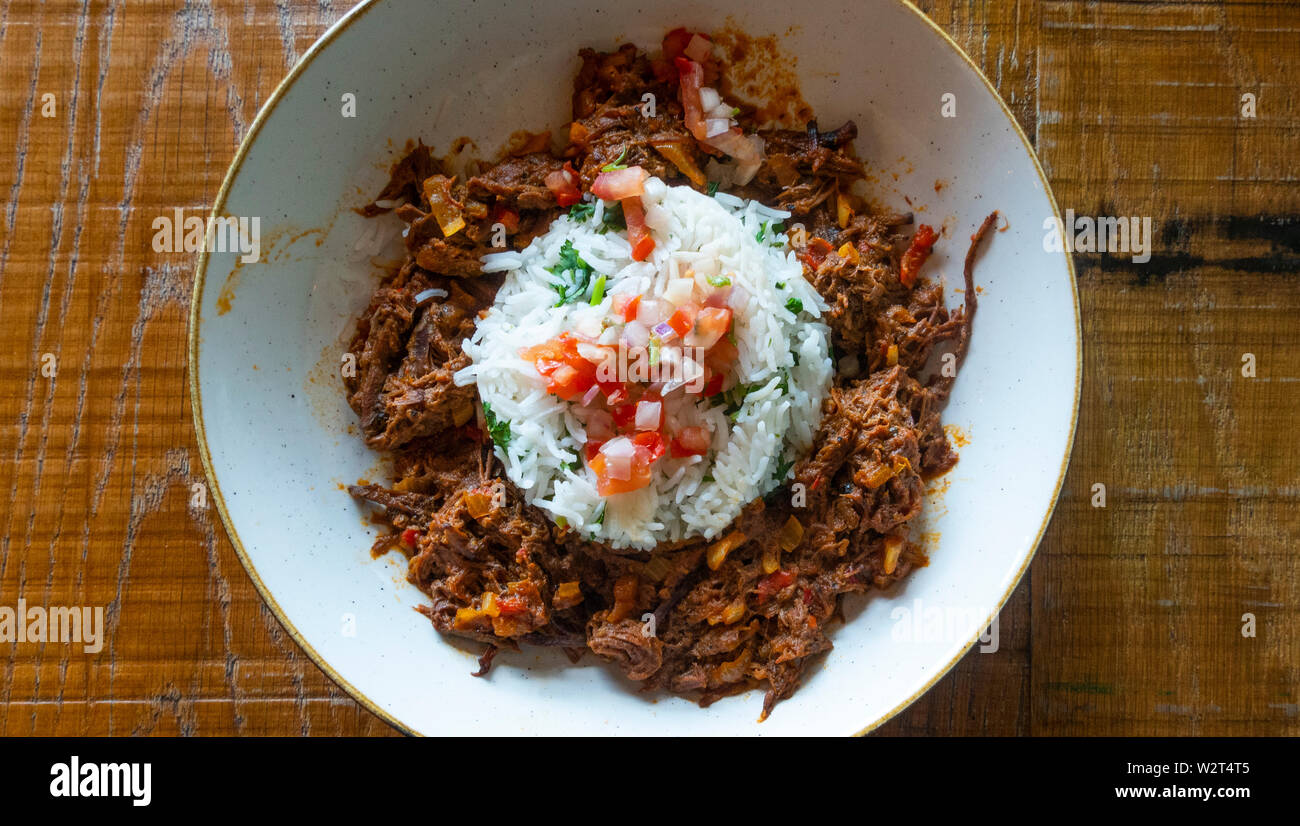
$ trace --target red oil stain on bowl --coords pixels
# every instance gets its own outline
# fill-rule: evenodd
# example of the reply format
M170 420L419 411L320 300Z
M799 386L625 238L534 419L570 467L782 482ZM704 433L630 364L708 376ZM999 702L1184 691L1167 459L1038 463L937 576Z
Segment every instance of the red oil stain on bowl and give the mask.
M718 51L728 65L727 71L720 83L720 90L726 99L738 99L753 108L753 119L760 125L777 125L788 128L802 128L813 116L813 109L803 98L797 74L797 58L782 51L778 34L756 37L743 32L733 19L729 18L725 27L712 33Z
M943 426L945 433L952 444L959 449L968 446L971 442L969 435L961 428L957 425L949 423Z

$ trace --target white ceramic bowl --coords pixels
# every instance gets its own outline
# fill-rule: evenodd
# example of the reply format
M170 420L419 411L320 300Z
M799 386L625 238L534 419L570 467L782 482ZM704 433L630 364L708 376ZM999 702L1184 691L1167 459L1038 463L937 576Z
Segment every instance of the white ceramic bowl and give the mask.
M960 658L1023 575L1056 501L1073 437L1080 363L1077 295L1068 257L1043 250L1043 224L1057 209L1026 139L986 80L948 38L913 7L894 0L850 4L805 0L794 22L787 3L762 0L740 6L718 0L671 0L641 7L577 0L485 0L471 4L387 0L363 4L334 26L303 58L268 101L241 145L213 209L218 214L261 218L261 260L238 267L234 253L206 253L198 264L190 333L191 388L198 440L221 517L255 584L290 633L328 674L366 706L405 731L432 734L852 734L872 728L916 698ZM883 173L878 198L904 209L907 194L924 220L948 230L926 272L945 275L955 305L968 236L994 207L1007 216L977 265L981 297L972 347L944 418L970 438L924 517L932 561L893 592L849 601L849 623L833 631L834 650L807 671L803 687L760 725L761 693L751 692L702 709L683 697L644 695L593 656L572 668L558 651L529 649L500 656L488 680L470 677L478 647L447 641L414 609L425 597L405 582L399 558L370 559L371 528L341 485L384 472L357 434L336 373L352 323L372 292L373 267L349 260L366 221L350 210L376 194L406 139L420 137L440 151L462 134L492 152L515 130L564 124L578 48L629 41L653 47L670 27L717 30L734 14L750 35L778 34L782 52L793 56L804 96L826 128L856 120L859 153ZM355 93L357 118L342 117L343 94ZM943 94L955 94L957 118L941 116Z

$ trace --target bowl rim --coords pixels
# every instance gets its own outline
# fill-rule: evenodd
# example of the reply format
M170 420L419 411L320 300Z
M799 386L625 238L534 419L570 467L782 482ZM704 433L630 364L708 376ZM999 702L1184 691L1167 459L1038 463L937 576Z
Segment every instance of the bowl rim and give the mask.
M191 296L187 336L187 367L190 401L196 441L210 493L228 537L257 592L290 637L304 651L316 667L358 703L398 731L410 736L425 736L396 717L345 679L306 639L286 615L253 564L229 515L212 463L204 425L201 392L198 374L200 310L209 254L205 246L197 259ZM210 211L210 219L220 215L232 184L261 129L285 94L314 59L353 23L379 4L382 0L361 0L323 33L291 67L260 108L235 152ZM1036 535L1018 571L981 628L986 627L999 614L1021 582L1036 554L1057 506L1072 453L1077 430L1082 373L1083 338L1077 276L1072 255L1064 253L1071 287L1076 347L1074 386L1069 431L1054 490ZM1015 131L1028 155L1058 223L1062 221L1060 208L1032 143L999 92L977 64L950 35L909 0L891 0L917 16L936 35L952 49L988 90ZM965 656L979 639L978 633L910 696L862 727L853 736L864 736L885 723L924 695Z

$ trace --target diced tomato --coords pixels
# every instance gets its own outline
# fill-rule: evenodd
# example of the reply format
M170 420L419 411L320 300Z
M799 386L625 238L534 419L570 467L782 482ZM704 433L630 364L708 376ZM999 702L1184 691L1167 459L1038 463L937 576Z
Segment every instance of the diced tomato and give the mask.
M686 346L699 347L707 349L717 344L726 334L731 326L732 318L732 311L728 308L720 308L706 307L696 316L694 328L685 339Z
M583 395L590 386L590 382L584 384L583 377L576 367L566 364L555 369L549 376L548 392L567 400Z
M675 311L667 320L667 324L680 336L684 336L692 330L699 309L698 305L689 302L678 307Z
M611 312L617 316L622 317L626 320L631 320L626 318L626 309L634 297L624 293L619 293L611 296Z
M580 178L570 162L566 162L563 168L550 173L544 179L547 187L554 195L559 206L565 208L581 201L581 191L578 186Z
M707 351L704 360L705 365L711 369L717 374L724 376L733 369L739 354L738 348L732 344L728 338L724 337L717 342L714 346ZM719 390L723 389L719 386Z
M654 249L655 243L645 222L643 206L640 197L632 197L621 201L628 230L628 240L632 247L632 259L638 261L644 261Z
M521 351L521 357L532 362L540 375L547 379L547 391L567 401L573 401L582 397L596 382L597 365L579 355L577 348L579 340L569 333L564 333L556 338Z
M527 348L522 349L520 353L521 357L527 360L536 362L543 360L557 362L563 352L563 344L562 337L558 337Z
M676 458L681 457L706 454L711 443L710 435L706 428L697 426L689 426L682 429L671 441L672 456Z
M724 375L720 372L713 374L705 384L701 393L702 397L709 398L721 392L724 381Z
M589 461L589 466L597 478L597 490L600 496L606 496L638 490L648 485L651 479L651 465L648 449L639 446L632 460L630 479L626 480L618 480L610 478L607 471L605 453L598 453Z
M755 590L760 602L766 601L777 594L795 580L793 572L784 570L778 570L760 580Z
M729 338L723 337L716 342L709 352L709 361L716 364L725 365L733 365L739 356L738 348L733 344Z
M663 39L662 43L663 57L671 61L682 55L694 35L684 27L679 27L668 32Z
M626 294L615 294L612 299L611 308L614 314L622 317L625 322L629 322L635 319L638 311L641 299L640 295L629 296Z
M907 288L914 286L920 269L932 252L932 247L939 237L931 226L922 224L918 228L907 251L903 254L900 270L900 282Z
M647 234L639 237L633 244L632 259L638 261L644 261L651 253L655 247L655 241Z
M408 528L403 531L401 535L401 541L404 546L411 549L415 548L419 535L419 531L414 528Z
M626 168L600 172L591 186L591 192L597 197L607 201L617 201L640 196L644 191L644 185L649 174L640 166L631 166Z
M833 249L832 243L819 237L813 237L808 242L805 250L798 256L802 262L812 270L818 269L826 257Z
M599 451L601 446L605 443L603 439L598 441L588 441L584 446L584 455L589 464Z
M624 403L613 407L611 411L615 424L620 430L629 428L633 426L635 421L636 404L632 403Z
M701 88L703 84L703 66L685 57L675 57L674 62L681 80L680 90L683 109L685 126L698 141L705 141L707 137L707 128L704 117L701 96Z
M654 462L664 455L666 448L661 434L657 431L644 431L636 434L633 438L633 442L640 448L644 448L648 451L649 461Z
M515 210L503 202L498 201L494 206L491 215L491 219L493 223L502 223L510 234L518 231L520 218L519 213Z

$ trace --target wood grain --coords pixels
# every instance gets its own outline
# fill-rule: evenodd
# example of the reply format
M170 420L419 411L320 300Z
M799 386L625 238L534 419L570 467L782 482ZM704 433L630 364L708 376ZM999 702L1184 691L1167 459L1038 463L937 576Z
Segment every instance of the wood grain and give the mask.
M1060 504L1031 570L1002 613L999 652L969 655L930 692L880 730L882 734L1300 733L1297 615L1300 465L1287 441L1299 424L1300 195L1296 179L1300 7L1268 2L960 2L919 3L985 70L1037 147L1061 205L1084 215L1152 216L1157 244L1147 265L1108 255L1076 255L1085 328L1085 377L1076 445ZM186 390L186 323L193 259L151 251L149 221L177 205L199 212L210 204L239 141L272 88L317 36L352 5L346 2L51 2L9 2L0 9L0 194L0 382L0 491L0 603L106 606L106 647L91 657L62 644L9 644L5 653L0 734L384 734L392 731L336 688L300 651L260 601L211 509L190 506L190 485L202 480ZM1257 118L1239 114L1246 91L1258 96ZM1106 485L1106 508L1091 507L1093 484ZM1245 352L1257 359L1255 378L1240 375ZM1256 616L1256 637L1240 634L1246 612ZM58 361L52 378L40 371L47 353ZM55 95L55 116L42 117L46 93Z

